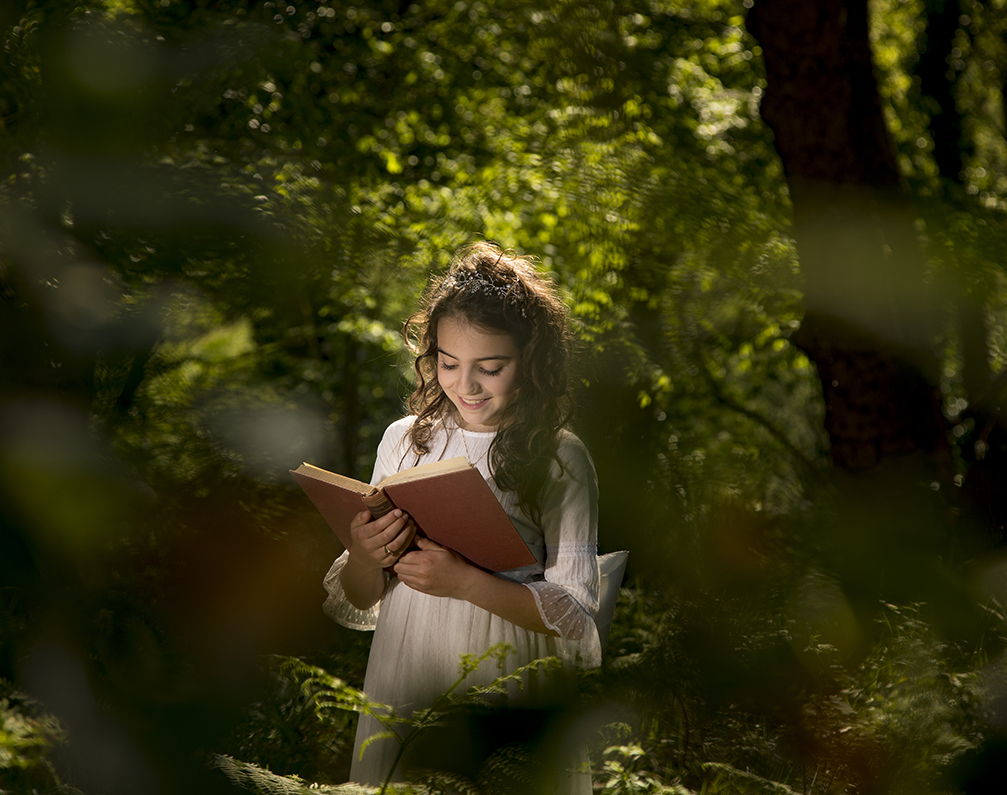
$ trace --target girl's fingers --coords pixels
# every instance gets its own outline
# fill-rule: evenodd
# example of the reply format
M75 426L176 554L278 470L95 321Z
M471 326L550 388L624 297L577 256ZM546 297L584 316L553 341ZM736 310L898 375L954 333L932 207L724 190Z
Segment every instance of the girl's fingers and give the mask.
M369 511L361 512L355 516L350 525L351 532L361 539L368 539L377 535L405 515L397 510L373 520Z
M368 546L380 557L397 557L408 545L411 539L411 535L415 530L415 525L407 515L400 511L394 511L397 516L387 515L393 518L382 529L370 536ZM373 524L378 525L379 520Z
M397 556L402 554L412 543L416 533L417 527L410 519L392 541L388 543L389 549L393 551Z
M402 514L391 521L382 525L373 533L372 538L379 541L383 544L389 543L395 539L411 521L406 514ZM376 527L379 522L375 522Z
M373 523L377 532L375 534L385 531L394 524L399 521L404 521L408 520L408 516L399 509L396 509L374 520Z
M371 515L369 511L364 511L357 514L350 523L351 530L355 529L364 525L371 521Z
M373 520L369 512L363 512L357 515L351 523L351 530L354 540L354 547L358 555L362 555L372 561L374 565L386 566L395 561L393 550L399 550L396 541L412 523L407 514L397 509Z

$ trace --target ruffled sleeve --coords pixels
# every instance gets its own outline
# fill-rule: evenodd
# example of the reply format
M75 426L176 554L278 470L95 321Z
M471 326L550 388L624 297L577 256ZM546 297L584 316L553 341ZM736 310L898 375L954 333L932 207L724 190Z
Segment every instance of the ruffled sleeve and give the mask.
M380 600L373 606L367 610L361 610L350 603L343 590L340 578L340 573L348 558L348 552L344 551L333 563L325 577L323 583L328 596L323 604L323 611L336 622L347 628L364 631L370 631L376 628L377 620L380 610Z
M563 466L554 465L554 477L543 495L542 528L546 550L544 580L528 582L543 622L560 636L562 656L586 668L600 666L602 649L594 618L599 606L599 574L597 554L597 511L598 491L595 470L587 450L578 438L568 433L561 438L560 455Z
M323 605L323 611L336 622L351 629L370 631L375 629L380 610L381 600L367 610L361 610L350 603L346 596L341 583L340 574L348 557L348 552L344 551L333 563L323 581L327 596ZM374 471L370 483L375 485L389 475L399 470L404 452L404 444L405 434L414 418L408 417L394 423L387 428L378 448ZM391 576L385 572L386 586Z

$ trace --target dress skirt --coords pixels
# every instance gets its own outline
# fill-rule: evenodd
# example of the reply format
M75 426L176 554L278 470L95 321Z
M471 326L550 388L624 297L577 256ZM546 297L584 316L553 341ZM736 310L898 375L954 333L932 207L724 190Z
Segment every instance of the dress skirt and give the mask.
M498 657L489 657L454 690L461 695L472 685L484 685L533 661L560 655L558 638L524 629L466 601L422 594L392 578L382 602L381 615L373 640L363 690L372 701L395 706L397 716L406 717L414 710L428 708L459 679L461 655L481 656L497 644L508 644L514 649L498 663ZM498 709L461 713L458 720L417 740L406 765L400 764L392 780L402 780L405 767L431 765L465 775L474 773L496 746L531 741L537 767L548 771L537 788L524 790L530 795L589 795L592 786L582 739L566 729L576 687L571 665L546 675L524 674L523 687L514 682L508 683L508 698L502 699ZM361 751L368 738L386 729L374 718L361 714L351 769L351 781L379 786L386 778L399 750L399 742L388 737L372 741ZM404 737L412 727L400 724L398 731Z

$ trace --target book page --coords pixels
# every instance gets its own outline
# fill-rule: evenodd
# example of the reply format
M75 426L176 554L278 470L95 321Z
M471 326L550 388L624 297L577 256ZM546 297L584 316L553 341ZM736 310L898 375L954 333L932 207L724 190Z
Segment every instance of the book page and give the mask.
M465 470L472 467L464 457L455 457L455 458L423 464L391 475L386 478L378 485L382 488L391 484L411 482L422 479Z
M303 463L295 472L328 483L362 494L366 494L372 490L371 486L356 480L319 468L307 463Z

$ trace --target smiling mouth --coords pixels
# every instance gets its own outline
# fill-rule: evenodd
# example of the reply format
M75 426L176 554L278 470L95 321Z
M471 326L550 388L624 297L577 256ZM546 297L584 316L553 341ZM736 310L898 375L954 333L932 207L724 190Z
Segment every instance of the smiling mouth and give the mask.
M486 403L490 398L486 398L473 402L469 401L465 399L460 396L457 397L464 408L471 409L476 409L480 407Z

